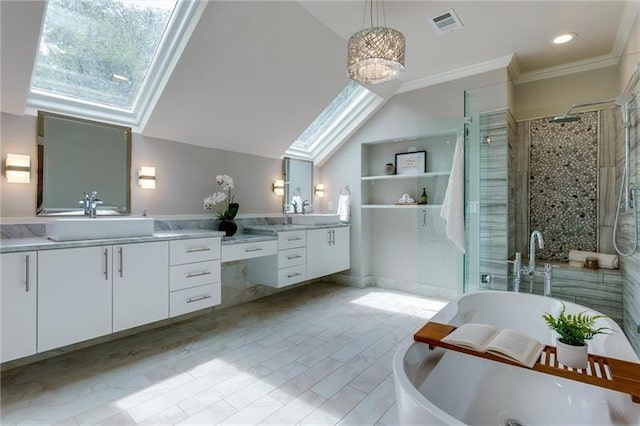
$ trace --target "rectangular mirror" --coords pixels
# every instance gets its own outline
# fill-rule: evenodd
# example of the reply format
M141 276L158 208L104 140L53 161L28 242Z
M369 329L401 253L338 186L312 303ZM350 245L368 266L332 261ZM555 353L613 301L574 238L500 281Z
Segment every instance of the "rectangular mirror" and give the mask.
M85 193L97 192L97 198L104 202L98 208L98 214L130 214L131 153L131 128L38 111L38 166L37 215L65 214L72 215L83 215L84 211L79 203Z
M302 206L305 201L310 204L313 200L313 162L285 157L283 161L283 170L285 185L285 204L293 206L292 213L302 213Z

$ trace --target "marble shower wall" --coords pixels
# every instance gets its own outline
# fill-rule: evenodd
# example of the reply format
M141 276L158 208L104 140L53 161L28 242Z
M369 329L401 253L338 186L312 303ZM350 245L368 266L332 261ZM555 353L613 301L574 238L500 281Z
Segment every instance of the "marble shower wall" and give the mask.
M621 256L621 267L623 274L623 311L624 331L639 356L640 354L640 252L636 253L629 257ZM628 86L635 95L635 101L636 109L630 113L631 126L630 167L631 184L640 186L640 133L638 129L640 125L640 112L637 106L640 100L640 72L636 71ZM633 247L636 237L633 212L621 212L617 241L618 246L622 251L629 252ZM622 167L624 159L624 133L621 129L620 121L616 121L620 130L617 135L616 150L617 169L619 172L615 175L616 186L619 190L622 174ZM616 191L615 197L619 196Z
M491 279L489 283L480 283L480 289L507 290L509 283L508 275L507 258L514 253L515 245L514 235L515 225L515 217L514 213L516 192L514 188L516 155L513 145L515 141L517 129L513 118L507 109L490 113L480 114L480 133L482 137L490 137L491 142L480 146L480 229L480 245L479 249L480 263L480 273L489 275Z

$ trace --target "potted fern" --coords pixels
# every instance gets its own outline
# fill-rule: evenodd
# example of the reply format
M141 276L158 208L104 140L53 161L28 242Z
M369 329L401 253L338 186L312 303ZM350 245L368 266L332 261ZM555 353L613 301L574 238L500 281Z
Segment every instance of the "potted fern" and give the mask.
M589 316L584 311L577 314L565 314L566 306L563 304L562 310L559 315L555 317L548 313L544 314L543 318L549 327L558 333L556 353L558 362L568 367L579 369L583 369L587 367L588 355L588 347L586 341L591 339L598 334L609 334L610 329L606 327L595 328L595 321L604 315L597 315Z

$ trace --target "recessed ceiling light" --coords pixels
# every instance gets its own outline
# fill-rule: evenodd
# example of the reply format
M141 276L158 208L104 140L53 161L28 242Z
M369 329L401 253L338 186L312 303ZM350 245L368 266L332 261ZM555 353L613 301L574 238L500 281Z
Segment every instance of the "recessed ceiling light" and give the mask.
M566 33L558 36L553 39L553 43L556 44L563 44L568 42L574 39L577 35L576 33Z

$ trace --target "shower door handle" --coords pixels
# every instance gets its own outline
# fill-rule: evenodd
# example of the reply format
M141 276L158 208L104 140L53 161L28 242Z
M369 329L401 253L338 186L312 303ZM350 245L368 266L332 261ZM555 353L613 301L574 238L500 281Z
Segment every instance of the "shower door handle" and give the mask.
M422 227L426 229L427 227L427 211L423 209L422 212Z

